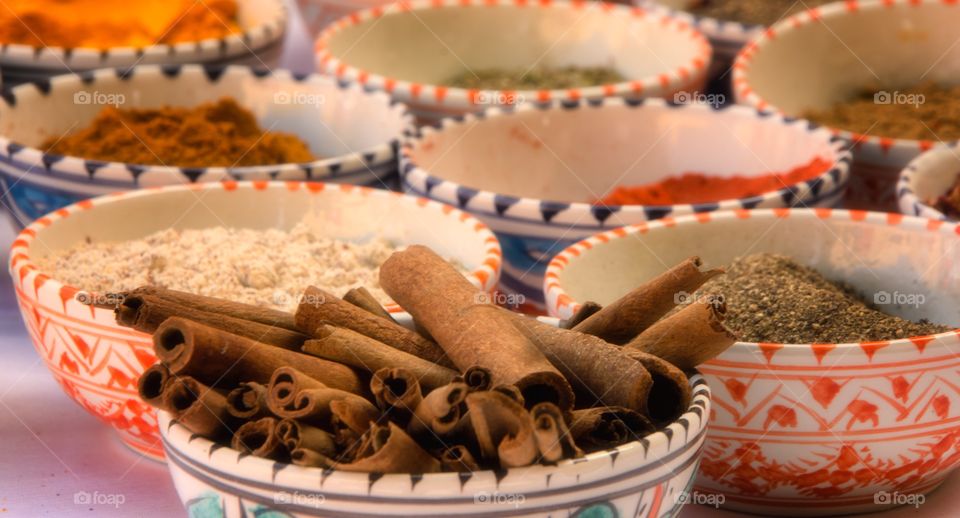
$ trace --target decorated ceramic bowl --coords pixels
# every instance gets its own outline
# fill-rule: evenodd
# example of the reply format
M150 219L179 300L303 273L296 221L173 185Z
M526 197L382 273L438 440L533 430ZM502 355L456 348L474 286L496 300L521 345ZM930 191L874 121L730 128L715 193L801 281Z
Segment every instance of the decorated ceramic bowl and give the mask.
M36 259L88 240L98 242L137 239L167 228L185 229L221 226L257 229L289 229L307 216L319 218L318 235L360 242L379 236L400 244L424 244L465 266L473 283L489 293L498 281L501 253L496 239L485 225L457 209L431 201L361 186L292 182L217 182L131 191L80 202L40 218L24 230L12 244L10 268L21 313L35 347L66 393L92 414L102 419L117 431L124 443L139 453L158 458L162 455L154 411L138 399L136 383L142 372L156 361L150 336L116 325L112 311L82 304L76 297L80 287L60 283L56 271L40 271ZM391 303L387 308L395 312L401 309Z
M406 141L401 151L402 185L406 191L460 207L486 222L499 236L506 258L500 287L506 292L522 295L533 309L543 309L542 282L548 261L567 246L603 230L674 215L709 212L722 209L835 206L843 196L848 178L850 155L843 140L803 122L776 116L763 116L745 106L720 110L689 93L683 105L655 99L640 101L614 99L557 103L549 106L525 105L506 111L496 109L458 121L446 120L440 129L422 128L417 136ZM755 175L786 171L812 162L816 158L824 158L830 169L804 182L740 199L716 200L705 203L661 206L614 206L591 203L606 196L618 185L637 186L689 172L717 175Z
M332 24L316 40L318 69L343 81L360 83L369 90L382 90L408 105L422 123L436 122L440 117L479 111L483 107L609 97L668 97L679 91L700 91L712 51L706 39L686 22L640 9L607 3L575 1L530 2L523 0L415 0L400 2L355 13ZM495 68L507 71L569 66L614 68L628 80L619 83L559 90L499 91L456 88L444 85L458 74Z
M331 23L352 13L359 10L379 6L387 6L396 0L297 0L301 16L309 34L316 36Z
M930 200L934 200L945 194L955 185L960 174L960 157L957 150L957 144L939 146L918 156L901 173L897 187L897 192L901 213L930 218L948 220L947 216L930 204Z
M872 343L826 344L738 343L719 357L699 368L713 389L714 407L703 461L696 486L701 493L723 493L727 508L769 516L826 515L873 511L918 501L952 473L960 460L960 386L955 380L960 364L960 335L951 333ZM672 265L696 254L709 266L723 266L741 255L768 252L787 255L831 278L847 281L884 310L915 321L923 318L954 325L960 321L960 261L957 255L960 225L894 214L822 209L775 209L721 212L673 218L625 227L589 238L559 254L549 265L545 286L551 313L567 318L586 300L608 303Z
M57 75L87 71L99 68L129 67L142 64L178 65L192 63L201 63L214 65L241 64L263 67L270 66L278 60L280 53L280 44L285 33L288 15L284 0L237 0L237 20L242 32L221 38L209 38L202 41L152 45L140 48L120 47L105 49L89 48L37 47L21 44L0 44L0 65L4 83L9 85L32 81L44 81ZM90 13L90 23L96 19L96 13Z
M845 98L857 89L878 85L877 102L888 103L900 98L900 92L887 85L902 85L901 90L928 80L954 84L960 73L960 46L954 45L957 27L960 22L960 3L939 0L919 0L904 2L873 0L852 0L829 4L789 18L777 24L746 46L736 60L733 73L733 84L737 100L764 110L775 110L796 116L811 108L826 108ZM895 185L900 171L923 151L931 148L938 138L933 132L927 140L912 140L860 135L836 127L835 132L855 142L855 166L849 194L851 207L895 211L897 204Z
M402 105L393 104L385 93L366 93L356 87L344 87L322 76L294 76L287 72L264 73L245 67L207 68L190 64L186 66L141 66L124 70L101 70L80 75L60 76L43 85L22 85L11 90L0 101L0 185L3 201L21 227L43 214L80 200L112 192L154 186L225 180L305 180L393 187L397 179L396 145L413 123ZM109 162L45 153L41 147L47 141L86 127L106 106L156 108L172 105L189 106L218 100L230 96L256 116L262 127L295 134L307 143L316 156L325 157L309 163L229 168L219 167L193 168Z
M710 392L700 375L691 377L694 398L687 412L661 431L634 442L552 466L535 466L498 471L412 475L355 473L301 467L246 455L193 434L162 411L158 413L163 444L175 487L190 516L208 517L241 516L349 516L354 518L467 516L472 517L547 517L551 516L656 518L677 516L685 503L701 456L707 418L711 413Z

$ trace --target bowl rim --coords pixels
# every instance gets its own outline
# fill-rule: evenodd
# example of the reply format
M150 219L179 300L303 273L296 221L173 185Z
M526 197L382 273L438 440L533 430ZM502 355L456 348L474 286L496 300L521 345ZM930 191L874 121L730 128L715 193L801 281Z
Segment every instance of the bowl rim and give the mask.
M749 80L753 58L770 43L785 34L815 23L821 23L825 20L849 16L862 11L888 9L915 9L933 5L939 6L960 7L958 3L939 0L912 0L908 3L883 0L847 0L818 6L786 18L763 31L743 47L735 59L732 69L732 88L737 101L755 107L759 110L783 113L780 109L759 96L752 87ZM923 152L932 148L936 143L927 139L910 139L861 134L839 128L829 127L833 133L852 142L855 147L868 146L888 152L894 148L911 152Z
M232 178L240 179L244 176L257 174L268 175L307 171L312 175L313 170L325 171L338 166L345 171L358 165L370 170L370 166L390 162L396 158L396 149L404 136L415 129L414 119L405 104L392 100L383 92L368 92L355 85L345 85L319 74L296 74L286 70L266 70L238 65L211 65L195 64L173 65L142 64L133 67L109 68L54 76L47 84L27 83L15 86L0 97L0 106L12 110L23 107L17 99L17 94L39 92L42 99L49 99L56 88L69 89L94 85L98 82L135 80L145 74L158 75L175 82L186 76L203 78L209 83L215 83L227 78L250 78L256 81L275 80L298 85L333 87L337 94L365 97L383 107L385 115L399 118L402 130L389 141L340 155L307 162L237 167L184 167L173 165L153 165L100 160L46 152L38 148L19 143L0 133L0 161L13 163L13 155L17 155L17 161L48 168L60 163L72 170L85 171L107 167L137 171L134 181L138 183L140 174L154 172L173 176L177 173L191 172L185 176L192 182L207 171L222 172Z
M404 139L399 152L401 181L404 186L408 185L407 178L412 176L431 187L427 196L451 204L459 204L457 197L436 195L437 187L443 186L452 193L462 188L482 198L511 200L513 206L520 208L519 214L539 214L541 206L560 207L578 214L588 214L595 210L637 217L646 217L650 215L669 214L682 208L694 213L753 207L779 199L793 199L794 203L810 201L813 183L820 184L830 178L843 188L849 179L854 156L848 142L815 124L803 122L804 133L821 138L834 149L833 162L827 170L807 180L755 196L689 204L657 205L612 205L550 200L520 196L514 196L471 187L440 177L417 164L412 155L428 136L466 125L481 124L488 120L534 111L568 111L581 108L590 109L625 108L642 110L646 107L667 110L698 110L702 116L710 117L726 111L753 116L756 124L780 126L786 130L799 123L799 119L759 111L750 107L735 105L721 107L698 104L678 104L655 98L635 100L613 97L590 101L554 101L550 103L526 103L505 109L497 107L489 108L478 114L468 114L443 120L439 128L428 126L422 127Z
M658 0L641 0L641 5L649 9L661 9L668 13L672 16L687 20L715 43L721 43L725 45L735 45L742 46L762 33L768 27L761 24L751 24L733 20L725 20L713 17L699 15L683 9L671 7Z
M555 256L548 265L544 279L544 291L551 314L557 315L576 311L581 304L571 297L562 286L560 278L567 265L581 255L615 240L638 237L651 231L669 232L678 227L702 225L717 221L734 221L752 218L772 220L790 218L801 218L809 220L848 220L862 224L896 226L928 232L938 232L949 236L960 237L960 224L900 214L825 208L808 209L804 208L785 208L724 211L664 218L660 220L630 225L597 234L572 245ZM892 350L906 345L943 339L955 339L960 336L960 328L954 330L927 336L910 337L893 340L843 343L790 344L746 342L737 342L732 348L751 350L772 348L797 351L815 349L843 350L858 348L865 350L889 345Z
M315 59L320 72L343 81L357 82L367 89L384 90L396 98L412 103L471 109L490 104L482 101L484 96L500 99L507 105L515 104L518 99L536 99L540 102L621 96L645 97L665 94L705 77L712 54L712 46L707 38L686 21L658 11L606 2L586 2L582 0L553 0L534 3L527 0L401 0L385 6L378 6L358 11L331 23L316 38L314 46ZM466 9L491 6L533 9L600 9L609 16L631 17L671 29L679 36L691 38L698 47L692 59L680 66L652 76L611 84L565 89L513 90L466 89L443 85L423 84L389 77L353 66L336 57L329 51L328 42L346 28L386 16L433 9Z
M131 46L110 47L106 48L46 46L38 47L20 43L11 43L0 46L0 65L12 68L24 68L37 71L50 70L70 70L71 64L80 59L91 59L108 63L115 59L133 58L138 62L146 56L187 57L196 55L210 49L217 49L225 56L261 49L269 45L279 42L284 35L289 17L288 7L283 0L266 0L271 2L274 11L272 17L259 22L250 28L218 38L208 38L171 44L154 44L141 47ZM236 0L239 8L242 3L249 0Z
M917 196L913 187L916 177L928 174L927 163L942 154L948 152L960 159L960 155L957 155L956 147L960 146L960 141L947 144L938 144L930 150L920 154L907 165L901 172L897 181L896 190L899 200L899 206L902 213L916 216L953 222L958 220L952 219Z
M221 445L201 436L195 435L174 419L167 411L157 409L158 420L163 449L168 453L172 447L188 453L205 465L227 473L236 473L236 464L242 460L255 474L250 477L233 474L235 478L245 481L258 481L275 487L274 491L293 490L297 488L281 486L275 483L276 474L280 469L298 478L316 480L327 479L336 476L343 485L353 485L367 491L370 483L370 473L334 470L312 467L304 467L243 454L227 445ZM668 452L682 451L684 447L705 438L712 404L711 391L702 374L695 370L689 379L693 397L686 411L674 421L643 438L609 449L588 454L579 459L568 459L554 465L535 465L519 468L511 468L503 471L483 470L472 473L476 475L496 475L497 481L516 471L542 470L555 473L562 471L565 467L606 463L622 454L646 453L658 447ZM434 479L457 479L458 473L444 472L423 474L377 474L376 480L397 481L408 484L412 475L425 482ZM220 450L237 455L214 457L214 451ZM660 462L658 458L644 458L642 465ZM426 495L420 500L435 500L437 495ZM683 436L683 442L678 442L673 438Z
M34 294L38 294L41 288L51 289L58 293L64 302L80 295L96 298L96 294L59 281L54 272L45 272L34 263L30 254L30 247L35 240L42 243L42 231L73 215L95 209L100 206L174 192L193 192L196 196L205 191L235 192L239 190L248 191L288 191L292 193L304 191L314 195L330 190L337 192L337 196L393 198L422 209L433 208L440 209L441 217L454 218L465 224L472 224L472 230L485 248L483 256L476 258L479 266L468 274L483 291L490 292L496 287L502 266L502 252L499 242L491 230L483 222L469 214L454 207L432 200L406 195L402 193L349 184L333 184L317 182L287 181L224 181L155 187L119 192L81 201L49 213L31 223L15 237L10 249L8 267L19 298L21 289L26 297L32 292L27 288L27 277L34 272L30 286ZM400 307L392 301L384 306L391 314L400 311Z

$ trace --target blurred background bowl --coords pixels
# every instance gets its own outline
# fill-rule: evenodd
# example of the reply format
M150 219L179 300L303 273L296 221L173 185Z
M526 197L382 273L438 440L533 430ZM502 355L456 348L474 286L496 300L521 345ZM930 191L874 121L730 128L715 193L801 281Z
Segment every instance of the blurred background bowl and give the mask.
M712 49L705 38L685 22L636 8L598 2L533 2L510 0L493 3L481 0L417 0L364 10L339 20L322 32L316 43L318 69L343 81L356 82L371 90L382 90L408 105L421 123L433 123L445 116L480 111L483 107L558 100L595 99L616 96L643 97L668 97L679 91L700 90L704 83ZM450 87L444 83L463 72L485 70L494 67L508 71L528 71L538 67L612 67L627 79L621 83L569 89L518 91L473 90Z
M22 317L37 351L65 392L85 409L114 427L124 443L139 453L156 458L162 455L154 410L138 399L136 383L141 373L156 361L150 336L116 325L113 311L81 304L75 297L82 287L65 285L58 280L58 271L39 271L35 260L85 242L125 241L142 238L167 228L192 229L219 227L289 230L307 215L317 215L324 223L315 229L320 236L362 242L381 236L400 245L424 244L465 267L473 284L490 293L499 281L501 251L495 237L481 222L451 207L397 193L350 185L291 182L219 182L140 190L97 198L58 210L34 222L17 237L11 250L10 271Z
M950 146L942 145L922 154L912 161L901 173L897 187L897 192L901 213L929 218L955 221L930 204L930 200L935 200L950 191L960 177L960 157L957 150L957 143Z
M851 158L844 141L835 137L827 130L777 116L763 116L745 106L718 110L692 93L681 93L687 105L669 104L657 99L638 101L611 99L541 106L526 104L508 112L492 109L480 117L468 116L461 122L446 120L440 129L422 128L419 135L406 141L401 152L402 184L406 191L460 207L486 222L496 232L504 248L505 262L501 290L522 295L531 311L543 310L543 275L550 259L569 245L603 230L673 215L707 212L724 209L835 206L844 195ZM664 206L611 206L591 203L608 195L614 187L643 185L688 172L722 176L737 174L751 176L784 171L807 164L821 156L831 167L805 182L747 198Z
M112 192L154 186L225 180L304 180L359 184L391 188L396 187L397 166L396 148L405 131L412 128L412 121L402 105L392 103L384 93L367 93L356 87L344 87L321 75L296 76L286 72L267 73L245 67L147 66L121 70L100 70L86 74L56 77L43 87L27 84L11 89L0 102L0 182L4 204L20 228L41 215L77 201ZM123 108L160 108L166 106L193 106L225 97L234 98L242 107L251 111L263 127L298 135L315 155L323 158L304 164L282 164L248 167L180 167L109 162L51 154L38 149L45 141L86 127L107 105Z
M697 486L699 493L724 493L726 508L769 516L827 515L874 511L899 502L877 498L878 494L920 495L934 490L960 463L960 386L955 380L960 364L960 335L951 332L938 335L880 342L845 344L762 344L741 342L699 369L713 388L714 409ZM893 214L832 210L769 210L716 212L631 226L595 236L562 252L550 264L544 285L552 314L566 319L586 300L607 304L685 258L699 255L709 267L725 266L741 255L768 252L786 255L832 279L845 280L872 301L899 294L923 297L918 305L884 305L884 310L905 318L957 325L960 320L960 227L954 224Z

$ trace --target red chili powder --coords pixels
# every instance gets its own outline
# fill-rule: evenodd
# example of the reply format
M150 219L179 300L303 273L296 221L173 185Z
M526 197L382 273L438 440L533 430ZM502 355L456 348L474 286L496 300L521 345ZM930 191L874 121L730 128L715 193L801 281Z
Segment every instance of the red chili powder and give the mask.
M817 158L808 164L796 168L784 173L769 173L757 176L746 176L740 175L720 177L707 175L700 173L688 173L668 178L659 182L640 186L621 186L597 204L608 205L665 205L707 203L730 199L745 198L776 191L816 177L827 171L833 163L823 158Z

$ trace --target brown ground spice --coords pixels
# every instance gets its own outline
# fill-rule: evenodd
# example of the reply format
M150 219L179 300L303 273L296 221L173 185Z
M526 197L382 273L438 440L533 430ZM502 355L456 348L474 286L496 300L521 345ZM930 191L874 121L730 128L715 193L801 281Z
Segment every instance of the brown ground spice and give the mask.
M916 140L960 140L960 87L942 87L930 81L914 88L898 91L888 88L872 88L862 90L849 100L837 104L826 110L808 110L802 116L823 125L865 135ZM882 98L880 103L877 97L879 92ZM892 101L887 105L886 100Z
M929 335L949 331L953 328L921 321L916 323L884 313L868 306L851 286L830 281L814 270L799 264L785 256L769 254L757 254L737 259L727 269L727 273L706 283L700 292L724 296L728 310L725 323L745 341L777 343L844 343L887 340Z
M801 1L793 0L692 0L689 4L688 11L700 16L740 22L749 25L760 25L767 26L772 25L781 19L814 7L830 3L836 0L805 0Z
M90 159L148 165L163 165L185 167L239 167L309 162L315 160L307 145L295 135L269 132L261 128L252 113L238 105L234 99L225 98L213 103L206 103L193 108L169 107L158 109L120 109L108 106L95 119L90 126L60 139L50 139L42 146L47 152Z
M446 81L449 86L460 88L491 90L527 90L576 88L619 83L627 80L620 73L610 67L570 67L558 68L538 67L528 71L522 70L490 69L467 71Z

